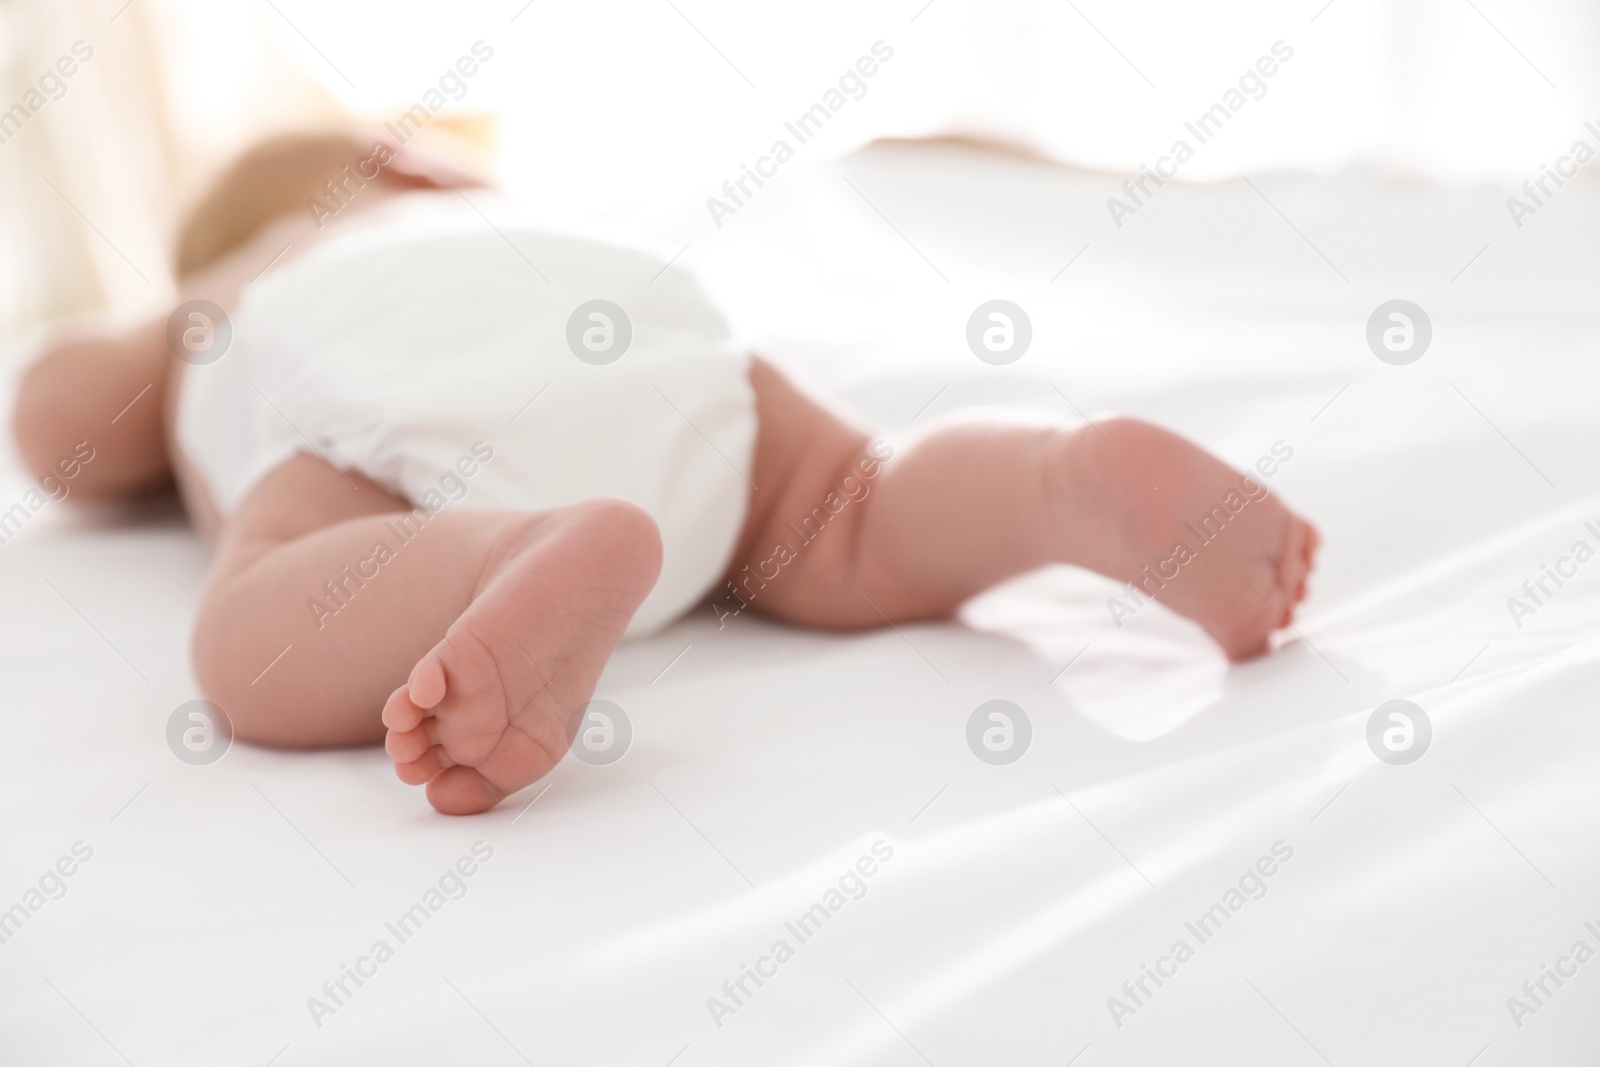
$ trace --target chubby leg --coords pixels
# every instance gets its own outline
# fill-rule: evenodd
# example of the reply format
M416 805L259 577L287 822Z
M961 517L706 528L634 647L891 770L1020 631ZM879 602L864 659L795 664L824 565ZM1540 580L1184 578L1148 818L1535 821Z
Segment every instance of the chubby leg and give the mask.
M969 421L931 429L878 461L869 435L803 392L769 364L758 360L752 372L761 418L752 508L723 598L781 618L818 626L850 628L950 615L964 600L1006 579L1051 563L1074 564L1129 583L1195 620L1235 659L1264 652L1270 632L1287 624L1303 594L1317 540L1316 532L1255 483L1176 435L1135 419L1113 419L1078 428ZM1180 542L1191 546L1180 565L1173 557Z
M402 779L428 785L429 801L446 814L480 812L549 771L565 752L567 716L590 698L602 668L660 569L660 539L649 516L629 502L601 499L542 513L448 510L430 516L355 474L346 475L304 453L268 475L227 522L195 627L194 660L202 691L228 713L242 739L299 747L368 743L385 737Z

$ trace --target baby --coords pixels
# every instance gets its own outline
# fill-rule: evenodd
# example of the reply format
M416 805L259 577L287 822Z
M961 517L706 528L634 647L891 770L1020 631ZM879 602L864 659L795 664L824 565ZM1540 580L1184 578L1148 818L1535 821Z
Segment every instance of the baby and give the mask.
M230 716L237 737L272 746L317 747L385 741L399 776L446 814L480 813L549 772L569 748L571 724L622 636L658 628L716 594L718 615L744 607L796 624L843 630L949 617L967 598L1045 564L1073 564L1133 585L1195 621L1235 660L1260 653L1303 598L1318 535L1255 482L1171 433L1125 417L1075 427L955 421L892 447L761 357L746 354L689 273L636 252L512 222L488 182L419 148L338 131L279 137L248 152L223 174L183 227L176 263L182 301L171 315L122 329L81 333L52 343L22 379L14 430L29 468L43 476L87 442L96 458L76 471L74 494L87 500L145 492L175 481L191 517L217 547L192 639L199 687ZM1215 515L1224 532L1165 572L1192 519Z

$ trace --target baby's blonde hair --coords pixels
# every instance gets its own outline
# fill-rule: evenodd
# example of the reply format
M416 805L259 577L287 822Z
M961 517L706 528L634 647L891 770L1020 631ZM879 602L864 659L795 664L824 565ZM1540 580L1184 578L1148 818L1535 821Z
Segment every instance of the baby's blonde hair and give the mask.
M326 197L325 183L342 180L347 166L352 173L382 150L384 159L402 159L417 154L377 127L349 126L278 134L259 141L226 166L184 218L176 242L174 269L179 280L199 273L251 239L274 220ZM436 139L426 168L461 186L487 184L487 167L469 151L442 151ZM384 166L372 181L395 181L393 170Z

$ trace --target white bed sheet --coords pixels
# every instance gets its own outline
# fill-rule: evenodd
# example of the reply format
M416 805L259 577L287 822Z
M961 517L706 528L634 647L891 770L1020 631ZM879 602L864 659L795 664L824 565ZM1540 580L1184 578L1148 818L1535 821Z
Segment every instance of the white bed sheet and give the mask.
M684 258L706 273L756 342L899 431L977 404L1053 414L1120 410L1163 421L1243 465L1281 439L1295 449L1273 486L1321 527L1327 546L1299 631L1272 657L1229 669L1189 625L1151 607L1116 629L1104 605L1109 584L1061 570L1030 576L971 605L963 622L836 637L740 618L721 630L707 614L619 651L598 689L633 719L633 749L609 768L566 761L546 780L482 818L436 817L377 749L292 755L238 746L216 765L191 768L170 755L162 733L173 707L196 696L184 650L207 555L169 506L85 514L51 505L0 551L0 647L6 744L0 748L0 910L81 840L94 854L0 949L0 1059L9 1064L423 1063L718 1064L1575 1064L1600 1057L1600 962L1587 962L1518 1021L1506 1002L1581 941L1600 951L1600 562L1591 563L1518 628L1504 602L1600 521L1597 190L1573 185L1520 232L1509 224L1500 190L1271 175L1206 189L1169 188L1118 231L1104 211L1112 180L950 148L886 146L770 187L722 233L696 236ZM1023 305L1034 322L1033 350L1010 368L987 367L963 349L963 324L976 303L999 295ZM1363 344L1366 315L1395 296L1424 305L1436 328L1432 350L1408 368L1381 364ZM1364 742L1368 713L1395 697L1424 706L1436 729L1431 750L1409 767L1379 763ZM999 697L1026 708L1035 738L1019 763L989 767L967 751L964 724L977 704ZM385 929L480 839L494 856L404 945ZM880 840L894 856L804 945L786 928ZM1186 928L1279 841L1293 857L1204 945ZM382 937L397 951L319 1027L306 1002ZM782 937L796 952L719 1027L707 1003ZM1196 951L1132 1013L1115 1020L1108 1001L1184 937ZM11 464L0 508L25 488Z

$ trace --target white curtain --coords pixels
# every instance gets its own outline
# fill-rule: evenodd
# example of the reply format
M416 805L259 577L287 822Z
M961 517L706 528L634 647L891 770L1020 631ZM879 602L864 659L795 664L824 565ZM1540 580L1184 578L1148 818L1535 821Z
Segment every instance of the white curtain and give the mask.
M177 212L207 171L259 130L332 112L336 105L321 84L264 33L250 4L180 0L14 0L0 4L0 229L0 322L12 328L96 308L136 310L158 305L170 292L169 260Z

